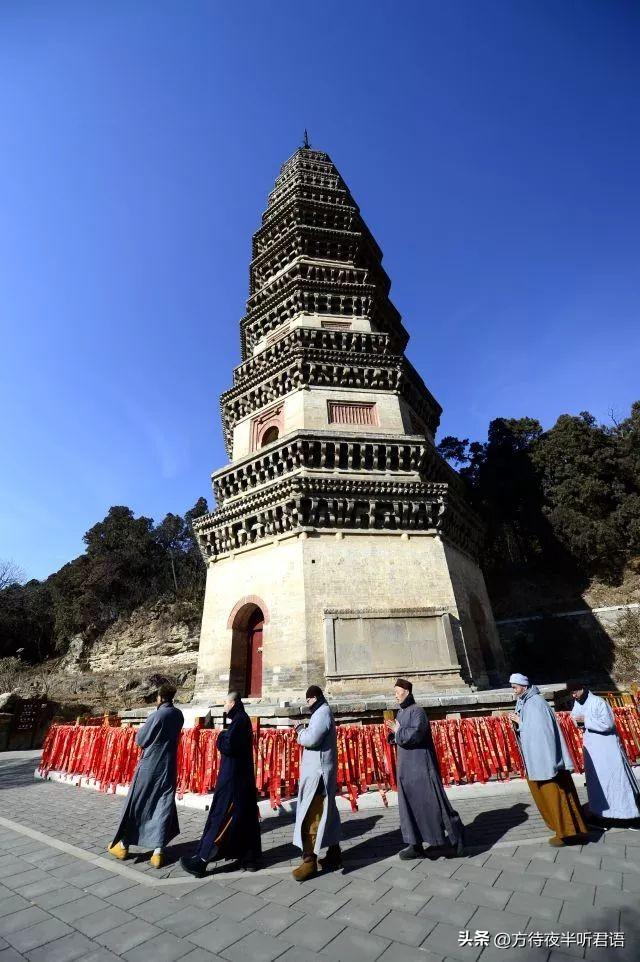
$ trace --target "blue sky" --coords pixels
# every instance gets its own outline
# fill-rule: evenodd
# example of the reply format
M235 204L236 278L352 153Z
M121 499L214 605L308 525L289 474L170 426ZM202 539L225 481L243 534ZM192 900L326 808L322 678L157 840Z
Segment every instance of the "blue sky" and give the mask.
M0 437L0 557L14 559L31 577L43 577L82 551L82 534L116 503L159 519L168 511L183 511L209 489L209 473L225 462L217 402L239 360L239 322L247 295L250 241L279 168L309 128L312 144L331 153L383 250L396 304L411 335L408 354L445 410L440 433L483 439L493 417L533 415L549 427L560 413L624 414L640 393L640 200L639 187L640 9L635 2L550 0L439 0L300 3L199 0L7 0L0 6Z

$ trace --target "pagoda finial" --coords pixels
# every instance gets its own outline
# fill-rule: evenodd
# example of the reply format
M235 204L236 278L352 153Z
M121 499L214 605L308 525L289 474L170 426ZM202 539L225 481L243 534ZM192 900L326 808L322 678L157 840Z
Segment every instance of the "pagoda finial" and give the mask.
M306 149L310 149L310 145L308 135L307 129L305 127L304 131L304 135L302 147Z

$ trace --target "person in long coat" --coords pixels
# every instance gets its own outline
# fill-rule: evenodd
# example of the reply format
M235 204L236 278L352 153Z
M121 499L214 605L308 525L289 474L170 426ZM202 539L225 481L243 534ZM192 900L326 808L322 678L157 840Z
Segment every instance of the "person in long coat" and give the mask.
M404 860L423 857L425 853L423 846L438 848L444 846L447 839L458 855L464 852L464 828L458 814L451 805L444 790L428 718L424 709L417 705L412 693L412 682L401 678L395 682L394 693L400 707L395 722L388 721L388 740L397 747L397 775L399 811L402 836L407 847L398 854Z
M130 844L152 848L151 865L160 869L165 863L164 847L180 832L175 799L178 743L184 720L182 712L172 704L177 690L173 685L166 683L160 686L157 698L157 708L137 731L135 741L143 752L135 770L118 829L107 852L121 860L127 858Z
M517 697L515 711L509 716L517 728L519 743L526 770L527 781L535 803L548 828L554 832L548 843L556 848L568 843L588 841L587 831L576 789L571 774L573 766L566 744L553 710L547 703L536 686L531 684L525 675L516 672L510 676L510 683Z
M197 877L205 876L208 862L224 859L240 861L248 871L257 871L261 857L261 844L255 775L252 725L238 692L230 692L224 706L230 726L219 733L216 746L222 757L211 806L200 842L193 856L180 858L184 870Z
M328 871L342 867L340 843L341 837L341 823L335 800L337 788L336 776L337 764L337 739L335 722L330 708L322 691L318 686L311 685L306 692L306 700L312 714L307 727L297 726L297 742L304 747L301 765L293 843L302 850L302 862L292 873L296 881L304 881L318 872L318 855L323 847L327 847L326 857L320 860L321 869Z
M593 694L583 681L572 680L567 682L567 690L575 700L571 715L574 721L584 731L583 742L584 767L589 809L594 821L623 820L636 820L640 815L640 789L619 739L611 706L603 699Z

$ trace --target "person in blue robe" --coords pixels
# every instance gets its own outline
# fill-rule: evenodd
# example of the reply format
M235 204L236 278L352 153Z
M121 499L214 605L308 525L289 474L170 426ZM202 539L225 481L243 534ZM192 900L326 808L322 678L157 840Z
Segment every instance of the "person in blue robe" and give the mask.
M517 672L509 679L517 698L514 712L509 716L516 727L521 751L525 765L527 781L535 803L544 821L555 834L547 840L554 847L589 841L576 789L571 774L573 767L567 747L553 710L542 696L537 686L531 685L527 677Z
M293 842L302 852L302 861L292 872L293 878L301 883L318 872L318 861L323 872L336 870L342 867L341 838L341 823L335 799L337 791L337 766L338 762L336 726L333 714L320 687L312 684L306 691L306 699L311 715L308 726L301 725L297 726L297 742L304 747L301 765ZM328 848L324 859L317 860L322 847Z
M177 690L173 685L166 683L160 686L157 697L157 707L136 733L135 742L142 750L142 756L137 765L117 830L108 852L118 859L127 859L130 845L152 848L151 865L160 869L165 863L165 847L180 832L175 799L178 743L184 720L182 712L172 704Z

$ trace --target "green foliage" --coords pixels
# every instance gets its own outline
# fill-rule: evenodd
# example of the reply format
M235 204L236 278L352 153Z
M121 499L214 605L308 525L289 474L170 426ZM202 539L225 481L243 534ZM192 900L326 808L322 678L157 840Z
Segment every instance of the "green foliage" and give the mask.
M25 585L12 584L0 591L0 656L15 654L20 648L25 661L40 661L48 655L66 650L71 638L78 633L89 639L100 633L122 614L127 614L142 603L151 603L163 597L182 603L186 609L200 601L204 587L205 569L191 527L193 520L208 511L207 501L201 497L184 516L169 513L156 527L150 518L136 517L128 507L114 505L103 520L92 527L84 536L86 550L84 554L65 565L44 582L32 581Z
M486 523L485 565L490 573L516 574L525 569L577 574L587 582L593 575L611 584L619 582L625 565L640 552L640 402L634 404L629 418L612 426L599 425L591 414L583 412L577 416L562 415L551 429L544 433L538 421L529 418L492 420L486 444L446 437L439 446L441 454L460 467L460 474L467 480L473 502Z
M24 585L13 584L0 592L0 657L7 655L14 655L22 649L19 655L26 660L39 661L45 657L50 648L53 631L54 617L52 607L52 594L47 584L33 580Z

